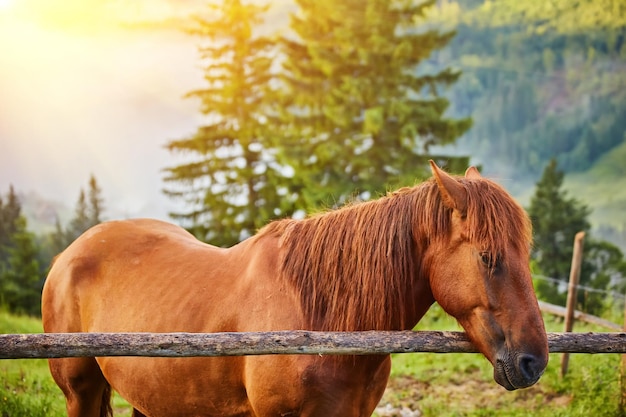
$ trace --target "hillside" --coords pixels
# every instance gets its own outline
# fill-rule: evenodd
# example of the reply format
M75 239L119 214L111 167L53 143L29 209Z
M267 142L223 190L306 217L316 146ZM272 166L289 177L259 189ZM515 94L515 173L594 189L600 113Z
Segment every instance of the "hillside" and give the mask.
M592 226L592 233L595 238L606 240L618 246L626 253L626 163L626 141L620 145L606 153L585 172L566 173L563 185L569 196L574 198L586 205L592 210L589 219ZM535 179L528 177L500 177L492 172L493 177L507 188L520 203L526 207L535 191ZM483 166L489 171L488 162Z
M570 2L455 0L441 0L432 14L432 25L457 31L452 43L426 63L433 69L452 67L462 72L458 82L446 93L451 102L450 113L456 116L471 115L475 124L450 150L456 154L470 155L472 162L481 165L485 174L499 181L526 206L534 190L535 184L551 158L556 158L560 169L566 173L564 185L571 195L593 209L590 219L595 237L609 240L626 250L626 117L626 25L620 15L606 11L620 9L624 4L614 0Z
M590 217L596 235L617 244L626 252L626 141L619 146L604 155L587 171L580 173L571 173L566 176L564 184L571 195L588 205L593 210Z

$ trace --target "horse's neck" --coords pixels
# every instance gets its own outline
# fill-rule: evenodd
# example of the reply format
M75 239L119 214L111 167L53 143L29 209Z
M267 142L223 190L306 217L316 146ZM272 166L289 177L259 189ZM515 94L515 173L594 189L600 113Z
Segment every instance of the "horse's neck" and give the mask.
M404 318L405 328L402 330L412 330L435 302L435 300L430 287L429 281L427 276L416 272L414 284L409 288L407 288L407 292L403 294L404 299L400 301L405 303L413 307L413 308L406 310L406 317Z
M434 301L428 281L428 272L423 263L433 233L439 232L443 222L439 215L433 222L432 216L441 208L431 203L433 186L406 189L379 200L360 204L299 221L285 220L274 222L260 231L257 239L277 239L278 269L281 279L293 286L302 305L302 310L310 313L312 326L327 330L404 329L412 327L425 313Z

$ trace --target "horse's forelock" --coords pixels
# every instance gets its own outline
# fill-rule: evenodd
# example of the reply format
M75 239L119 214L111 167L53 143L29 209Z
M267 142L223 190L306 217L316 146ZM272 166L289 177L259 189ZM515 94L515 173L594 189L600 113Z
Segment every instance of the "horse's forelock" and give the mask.
M480 250L491 252L494 256L503 255L509 245L513 245L514 250L519 253L525 253L530 247L532 240L532 229L530 220L525 211L504 189L494 182L487 180L465 180L468 198L468 210L467 214L469 238Z

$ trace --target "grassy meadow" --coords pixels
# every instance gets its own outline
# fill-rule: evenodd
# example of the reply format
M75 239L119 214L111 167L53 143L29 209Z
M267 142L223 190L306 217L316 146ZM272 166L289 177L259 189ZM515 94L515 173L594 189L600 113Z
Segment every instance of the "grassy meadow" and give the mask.
M63 397L60 390L55 385L49 373L46 360L36 359L25 359L21 360L0 360L0 417L30 417L63 416L65 412ZM28 317L22 317L9 314L5 312L0 312L0 333L37 333L42 332L42 326L40 320Z
M65 402L63 395L50 376L46 359L20 359L18 360L0 360L0 417L66 417ZM41 321L30 317L16 316L0 310L0 333L39 333L43 332ZM116 416L126 417L131 415L131 411L127 404L118 396L114 396L113 403Z
M424 417L448 417L523 416L544 417L561 416L565 417L612 416L622 416L620 408L620 355L606 354L570 354L569 371L565 378L560 377L561 354L551 354L548 368L539 383L527 389L509 392L495 383L492 376L493 368L481 354L424 354L397 354L393 356L392 376L380 405L389 403L395 408L406 408L420 411ZM446 315L436 306L429 311L427 318L418 325L416 330L461 330L454 319ZM544 315L547 330L553 332L563 331L563 320ZM606 331L600 328L576 322L574 332Z
M492 367L480 354L394 354L392 374L389 385L381 404L391 404L393 408L407 408L421 411L422 416L454 417L461 416L551 416L586 417L594 415L611 416L621 416L619 405L620 392L619 377L620 356L605 354L598 355L576 354L571 356L569 372L566 378L560 378L560 354L552 354L547 371L538 384L528 389L509 392L497 385L492 378ZM58 417L66 415L63 396L50 377L46 360L0 360L0 417ZM41 321L32 318L20 317L0 312L0 333L41 333ZM455 322L435 306L416 330L459 330ZM114 406L116 416L130 416L130 410L120 397L115 397ZM562 322L546 316L546 324L549 331L562 331ZM575 331L603 331L586 325L577 324Z

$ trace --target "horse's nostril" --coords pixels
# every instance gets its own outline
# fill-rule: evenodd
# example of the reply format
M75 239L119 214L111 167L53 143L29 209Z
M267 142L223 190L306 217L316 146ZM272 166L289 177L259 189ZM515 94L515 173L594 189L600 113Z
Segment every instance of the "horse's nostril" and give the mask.
M534 356L529 354L523 354L518 357L518 368L522 376L528 381L536 381L542 374L544 370L543 362L539 360Z

